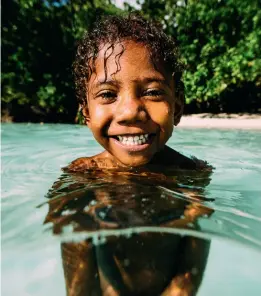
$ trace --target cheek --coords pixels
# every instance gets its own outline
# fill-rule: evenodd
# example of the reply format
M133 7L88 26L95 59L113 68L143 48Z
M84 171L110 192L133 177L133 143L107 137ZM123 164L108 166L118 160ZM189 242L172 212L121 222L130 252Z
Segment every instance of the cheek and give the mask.
M174 104L171 104L164 102L165 103L155 104L155 106L151 106L149 109L150 116L153 121L160 126L161 131L165 133L172 133L174 122Z
M95 106L97 107L90 108L90 117L91 125L92 129L97 129L102 127L102 125L106 124L106 123L109 119L109 113L107 109L103 107L99 106Z

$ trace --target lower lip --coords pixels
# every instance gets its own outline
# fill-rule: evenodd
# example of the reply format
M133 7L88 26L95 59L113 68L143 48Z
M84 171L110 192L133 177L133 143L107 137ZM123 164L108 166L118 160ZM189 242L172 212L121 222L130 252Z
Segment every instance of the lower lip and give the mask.
M153 140L154 139L150 139L149 142L149 143L133 145L129 146L131 145L125 145L119 141L113 138L111 139L113 140L115 144L124 149L130 152L136 152L146 150L151 144Z

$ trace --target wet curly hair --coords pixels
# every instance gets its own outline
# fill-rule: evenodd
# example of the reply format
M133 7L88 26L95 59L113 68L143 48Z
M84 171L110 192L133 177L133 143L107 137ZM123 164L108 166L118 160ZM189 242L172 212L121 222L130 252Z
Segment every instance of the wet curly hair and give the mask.
M160 24L147 20L139 14L132 13L126 16L105 16L94 23L92 29L86 33L82 40L78 44L75 60L73 64L73 68L75 83L77 100L80 105L84 105L87 103L86 96L89 81L92 73L95 73L95 61L98 55L102 45L110 44L104 55L104 59L105 81L107 78L107 72L106 63L108 59L113 53L115 45L125 40L129 40L143 44L149 49L151 59L155 68L158 61L164 62L164 67L173 75L175 80L176 90L183 90L183 84L181 80L183 65L180 60L178 48L174 40L165 34ZM124 51L124 47L122 44L122 50L115 58L115 62L117 66L117 73L120 69L120 58ZM109 49L111 54L106 55Z

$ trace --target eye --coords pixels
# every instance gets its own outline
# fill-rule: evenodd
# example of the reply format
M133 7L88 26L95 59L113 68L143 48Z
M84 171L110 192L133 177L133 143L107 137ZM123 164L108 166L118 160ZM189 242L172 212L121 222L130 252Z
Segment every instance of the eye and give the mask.
M117 96L117 95L114 91L106 90L107 91L103 91L98 94L97 97L102 99L103 100L107 102L115 101Z
M147 97L150 97L152 99L161 99L165 94L165 92L163 90L159 89L149 89L145 91L143 95Z

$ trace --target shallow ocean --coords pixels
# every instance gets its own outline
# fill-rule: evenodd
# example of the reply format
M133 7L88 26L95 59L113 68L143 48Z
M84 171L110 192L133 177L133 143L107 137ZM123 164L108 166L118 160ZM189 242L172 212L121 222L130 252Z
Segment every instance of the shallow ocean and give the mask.
M48 124L2 124L2 183L1 206L2 282L2 296L17 295L66 295L65 282L61 254L61 242L71 239L72 233L79 241L81 232L73 233L72 229L67 227L64 236L54 235L52 227L48 224L44 224L48 210L46 194L61 174L61 168L78 157L93 155L103 150L93 138L88 128L76 125ZM214 212L209 217L203 216L198 219L199 228L165 230L176 235L188 235L197 237L211 242L203 279L197 295L261 295L261 138L261 131L177 128L167 145L187 155L193 155L208 162L215 167L208 183L204 187L204 194L206 201L202 202ZM132 230L125 225L124 230L118 229L111 232L116 236L126 235L131 236ZM160 228L137 227L134 232L157 232ZM195 180L192 178L183 186L192 190ZM96 238L98 234L92 231L90 236ZM109 235L105 230L104 236Z

